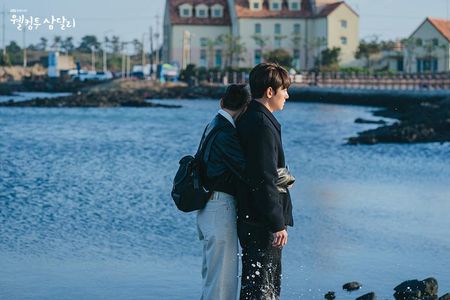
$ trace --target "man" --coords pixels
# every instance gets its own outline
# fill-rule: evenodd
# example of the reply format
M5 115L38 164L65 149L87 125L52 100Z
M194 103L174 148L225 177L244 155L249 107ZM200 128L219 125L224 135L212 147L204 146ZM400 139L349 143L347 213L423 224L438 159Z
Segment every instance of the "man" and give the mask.
M251 71L249 80L251 93L253 99L237 124L238 135L247 164L247 176L251 181L251 185L241 185L238 191L238 234L242 249L242 271L240 299L252 300L279 299L281 282L281 263L282 247L286 245L288 238L286 226L293 226L292 207L289 191L285 188L280 190L277 185L278 177L278 169L286 167L281 138L281 127L272 112L283 109L285 101L289 98L287 90L290 84L290 79L286 70L276 64L268 63L263 63L258 65Z

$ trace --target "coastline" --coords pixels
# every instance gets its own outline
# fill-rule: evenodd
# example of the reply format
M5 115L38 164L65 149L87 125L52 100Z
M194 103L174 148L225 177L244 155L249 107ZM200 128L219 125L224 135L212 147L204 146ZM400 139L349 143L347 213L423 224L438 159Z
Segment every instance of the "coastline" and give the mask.
M408 90L354 89L340 88L302 87L294 84L289 91L290 97L288 101L299 102L309 102L379 107L381 109L373 112L374 116L378 116L396 119L399 121L390 125L379 123L381 126L375 129L359 132L357 136L348 138L347 143L351 145L363 144L370 145L381 143L420 143L437 142L441 143L450 142L450 90L422 90L418 91ZM225 85L207 84L191 87L184 83L172 83L162 84L150 81L115 80L108 82L94 84L88 83L72 82L53 91L70 91L72 95L62 97L34 99L18 102L11 101L0 103L0 106L13 107L97 107L101 108L114 107L156 107L177 108L181 106L161 104L155 104L146 100L157 99L220 99L226 89ZM41 90L46 88L45 81L38 84L24 84L23 89L27 90L31 87ZM378 121L357 119L355 123L373 123ZM0 89L11 90L0 84Z

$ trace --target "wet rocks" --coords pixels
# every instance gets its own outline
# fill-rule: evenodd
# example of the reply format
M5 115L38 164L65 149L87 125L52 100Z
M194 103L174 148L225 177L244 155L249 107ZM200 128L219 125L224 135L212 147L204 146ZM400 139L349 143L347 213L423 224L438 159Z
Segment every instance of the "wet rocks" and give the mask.
M369 120L360 118L356 118L354 122L360 124L378 124L383 125L387 123L386 121L382 120Z
M324 295L324 298L328 300L334 300L336 298L335 293L336 292L330 291L328 293Z
M403 143L450 142L450 98L431 103L427 102L392 107L376 112L375 115L386 117L394 117L400 120L393 124L380 127L379 128L358 133L358 137L352 137L348 139L348 144L366 144L389 143Z
M345 290L350 291L354 291L359 289L363 286L360 283L356 282L351 282L344 284L342 288Z
M421 281L417 280L411 280L405 281L394 288L395 293L394 294L394 298L397 300L428 300L437 299L438 287L438 281L434 278L428 278Z
M358 300L375 300L377 299L375 293L371 292L366 294L365 294L355 299Z
M12 102L0 103L0 106L27 107L101 107L105 108L110 107L154 107L177 108L181 106L175 105L157 104L145 101L144 97L140 93L121 91L110 91L112 92L103 91L101 92L80 92L68 96L52 98L43 98L20 102Z

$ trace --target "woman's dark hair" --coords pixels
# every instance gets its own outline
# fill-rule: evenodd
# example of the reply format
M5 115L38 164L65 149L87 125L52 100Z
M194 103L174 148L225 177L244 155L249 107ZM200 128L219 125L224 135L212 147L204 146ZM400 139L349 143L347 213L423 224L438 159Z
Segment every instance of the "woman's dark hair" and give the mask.
M270 86L275 92L281 87L286 90L291 84L291 80L287 70L277 64L273 63L261 63L254 67L251 71L249 76L249 80L251 95L254 99L258 99L263 97L266 91Z
M230 84L227 89L222 99L223 108L229 109L234 111L240 109L249 103L251 99L250 93L248 89L246 84Z

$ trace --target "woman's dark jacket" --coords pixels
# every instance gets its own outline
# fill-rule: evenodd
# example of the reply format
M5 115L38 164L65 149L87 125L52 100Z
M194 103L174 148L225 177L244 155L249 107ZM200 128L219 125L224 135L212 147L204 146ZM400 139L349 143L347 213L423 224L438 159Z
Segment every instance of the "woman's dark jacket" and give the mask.
M277 168L282 168L286 166L283 148L281 138L281 126L270 111L264 105L254 100L250 102L246 111L239 120L237 124L237 130L238 136L246 161L247 168L246 173L247 177L250 181L251 187L244 184L239 184L237 197L238 203L238 217L240 222L246 222L260 225L265 227L272 232L276 232L285 229L286 225L293 226L292 207L290 195L288 189L286 193L280 193L277 188L276 183L278 177Z
M208 161L205 161L205 170L206 178L204 178L207 187L211 190L223 192L235 196L236 194L237 176L243 176L245 168L245 162L240 144L237 135L236 129L225 117L220 114L217 114L207 127L204 136L207 136L210 131L215 127L219 127L220 129L211 146L211 150L209 154Z

